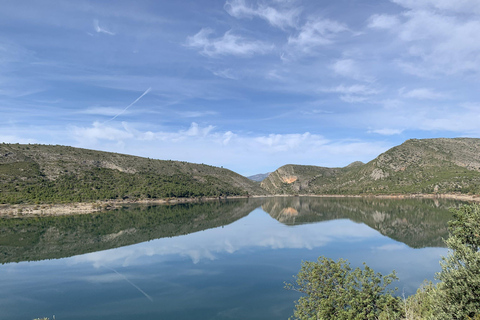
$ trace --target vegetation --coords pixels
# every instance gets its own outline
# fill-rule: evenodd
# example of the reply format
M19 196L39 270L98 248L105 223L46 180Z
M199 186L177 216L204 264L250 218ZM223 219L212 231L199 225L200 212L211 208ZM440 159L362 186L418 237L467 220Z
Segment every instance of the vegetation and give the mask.
M397 319L402 312L400 298L393 296L393 290L388 290L387 286L397 279L395 273L384 276L375 272L365 264L363 270L359 268L353 270L347 262L341 259L336 262L328 258L320 257L317 262L303 262L301 269L296 278L296 284L287 284L286 288L306 294L298 300L294 314L295 319L336 319L340 320L363 319Z
M343 168L328 168L312 166L290 165L283 166L271 174L262 182L261 186L272 193L289 194L342 194L353 195L378 194L449 193L480 194L480 139L462 138L455 139L439 139L409 140L402 144L389 150L367 164L355 163Z
M435 319L454 320L480 319L480 205L465 205L455 211L454 219L449 224L450 236L445 242L452 252L442 260L442 271L436 275L439 282L436 286L429 282L422 285L415 294L402 301L399 297L393 297L393 290L387 290L387 286L396 278L394 273L386 276L376 273L365 265L364 270L358 269L352 270L347 262L343 260L335 262L330 259L320 257L317 262L304 262L300 271L296 278L297 285L288 284L287 288L296 290L304 294L298 301L294 313L295 319L382 319L431 320Z
M174 161L163 161L118 154L60 146L0 144L0 204L85 202L98 200L117 199L147 199L179 197L221 197L239 195L265 194L258 184L229 170L205 165Z
M451 249L451 253L441 262L442 270L437 276L440 281L438 288L440 295L440 308L443 315L443 319L465 319L472 318L480 314L480 206L476 205L465 206L455 212L454 220L450 224L450 237L446 240L447 246Z

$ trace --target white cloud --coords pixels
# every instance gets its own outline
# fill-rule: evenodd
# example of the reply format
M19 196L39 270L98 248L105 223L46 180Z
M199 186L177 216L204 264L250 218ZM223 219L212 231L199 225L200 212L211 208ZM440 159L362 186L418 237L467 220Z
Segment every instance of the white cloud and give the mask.
M229 68L227 69L212 71L213 74L217 76L222 78L234 80L238 80L239 78L235 71L233 71L233 70Z
M403 97L410 98L425 100L436 100L443 99L447 97L446 95L442 93L436 92L434 90L426 88L419 88L415 89L405 92L405 88L401 88L403 89L400 89L400 93Z
M323 92L330 92L346 94L370 95L376 94L380 92L377 90L364 85L360 85L356 84L358 85L353 85L349 86L341 85L334 87L322 89Z
M369 19L368 27L370 28L385 29L391 29L397 27L400 23L400 21L398 17L393 15L380 14L376 14L372 16Z
M371 83L372 79L364 74L361 69L358 65L356 61L352 59L339 59L334 62L331 67L335 74L345 77L361 81L366 81Z
M480 13L480 2L476 0L417 0L390 0L406 8L415 9L433 9L445 11L449 11L459 13L466 13L470 14L475 13Z
M315 20L309 20L300 28L300 32L295 36L290 36L288 40L288 44L303 52L308 53L314 48L318 46L323 46L331 44L339 33L344 32L349 30L347 26L339 22L327 19L319 19Z
M195 35L187 38L187 46L200 49L202 54L209 56L231 55L248 57L257 54L264 54L274 49L273 45L258 41L251 41L239 36L233 34L231 30L226 32L222 37L216 38L212 38L208 37L215 31L209 28L203 28Z
M340 98L343 101L349 103L362 103L368 101L368 98L364 96L359 96L347 94L348 95L341 95Z
M368 133L374 133L382 135L387 135L387 136L391 135L395 135L400 134L404 131L403 130L397 129L388 128L385 128L381 129L369 130Z
M267 21L270 24L275 27L283 29L287 27L295 27L302 9L298 8L284 8L278 9L264 4L260 4L255 7L247 5L246 0L228 0L224 7L229 14L237 18L248 18L257 17Z
M94 106L96 107L91 107L84 110L80 110L79 113L86 114L98 115L109 116L114 116L120 113L124 108L104 107Z
M214 111L210 111L204 110L206 111L187 111L177 112L178 115L185 118L198 118L206 116L217 115L218 113Z
M99 25L99 21L98 20L94 20L93 23L94 28L97 33L103 33L109 35L115 35L115 33L108 30L104 28Z
M360 103L364 102L368 100L368 96L375 95L379 93L379 91L368 86L356 84L350 86L340 85L335 87L327 88L323 88L319 91L325 92L336 93L340 93L340 99L345 102L350 103Z
M237 172L249 174L248 170L252 170L252 163L254 171L271 171L287 163L312 164L326 166L342 166L357 160L368 161L386 150L385 145L374 143L366 143L359 141L332 141L322 136L306 132L302 133L254 135L217 130L214 126L192 123L189 128L175 131L152 131L138 128L125 122L119 124L114 122L105 124L95 122L91 126L85 127L72 126L69 133L78 141L78 146L88 148L125 153L162 159L172 159L227 167Z
M25 144L32 143L36 143L36 140L34 139L27 139L12 135L0 135L0 142L3 143L16 143Z
M476 73L480 72L480 22L474 13L480 13L480 1L438 1L430 0L424 1L402 0L395 0L396 3L406 8L408 10L397 16L383 15L375 15L370 18L369 27L388 28L397 35L397 39L406 46L403 57L397 62L404 72L423 77L430 77L438 75L447 75Z
M287 151L300 148L301 150L301 145L306 146L318 148L318 147L328 143L328 140L318 135L313 135L307 132L303 134L271 134L267 136L263 136L255 138L254 137L254 141L259 144L259 147L265 149L265 148L271 152L276 152Z

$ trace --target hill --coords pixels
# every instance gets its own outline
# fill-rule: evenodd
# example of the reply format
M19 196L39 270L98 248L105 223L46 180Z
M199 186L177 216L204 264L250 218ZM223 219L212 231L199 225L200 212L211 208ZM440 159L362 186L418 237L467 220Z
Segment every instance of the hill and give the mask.
M409 140L389 150L367 164L355 163L343 168L328 168L312 166L289 165L279 168L262 182L261 186L272 193L293 194L381 194L404 193L450 193L454 192L480 194L480 139L464 138L447 139L441 138L435 139Z
M257 183L229 170L202 164L195 164L186 162L157 160L115 153L97 151L63 146L41 145L0 144L0 203L52 203L89 201L111 199L143 199L177 197L209 197L254 195L267 193Z

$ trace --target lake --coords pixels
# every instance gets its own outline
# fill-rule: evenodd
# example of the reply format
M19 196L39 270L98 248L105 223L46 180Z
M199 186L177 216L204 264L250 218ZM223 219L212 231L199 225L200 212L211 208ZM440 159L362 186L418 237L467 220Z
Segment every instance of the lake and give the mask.
M400 295L412 295L425 278L433 281L434 273L440 271L439 259L448 253L442 239L448 236L447 223L451 216L448 208L459 206L459 202L440 200L407 200L352 198L274 197L276 198L228 200L167 206L131 206L100 214L0 220L0 319L33 319L39 317L62 319L269 319L286 319L293 314L294 302L299 297L298 293L284 290L284 282L292 282L303 260L315 260L320 256L348 259L354 268L365 262L376 271L387 274L395 269L400 280L395 283Z

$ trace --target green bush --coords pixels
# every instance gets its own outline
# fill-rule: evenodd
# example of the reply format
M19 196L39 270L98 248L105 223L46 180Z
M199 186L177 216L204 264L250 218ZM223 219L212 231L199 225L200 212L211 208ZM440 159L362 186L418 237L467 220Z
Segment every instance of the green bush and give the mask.
M443 258L441 263L442 271L437 274L437 279L441 281L438 286L440 293L439 305L441 312L439 318L446 319L464 319L477 318L480 314L480 205L466 205L454 211L454 218L449 224L450 237L445 241L451 251L449 255Z
M294 290L306 294L297 301L293 319L336 319L340 320L361 319L396 319L402 315L401 299L393 296L394 291L386 288L397 278L394 272L386 276L376 273L364 263L364 270L358 268L352 269L347 261L341 259L336 262L329 258L319 257L317 262L303 262L301 269L296 278L296 284L286 284L287 289Z

